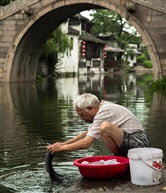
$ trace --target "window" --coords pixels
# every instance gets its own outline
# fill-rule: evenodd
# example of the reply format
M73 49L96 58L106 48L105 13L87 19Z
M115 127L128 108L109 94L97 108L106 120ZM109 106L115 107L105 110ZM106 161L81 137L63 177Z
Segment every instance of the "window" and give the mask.
M71 46L71 51L73 49L74 45L74 38L72 37L70 38Z
M131 60L134 60L134 55L133 54L130 56Z

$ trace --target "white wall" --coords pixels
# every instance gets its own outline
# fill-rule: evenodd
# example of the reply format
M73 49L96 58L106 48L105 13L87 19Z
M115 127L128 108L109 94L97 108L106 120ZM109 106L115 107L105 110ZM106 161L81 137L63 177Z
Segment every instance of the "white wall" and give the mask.
M129 61L129 66L132 67L134 66L134 62L135 64L137 60L137 56L140 54L141 54L137 49L137 45L135 44L129 44L129 50L132 50L133 52L133 57L132 57L129 55L126 56L128 63Z
M67 53L63 54L59 54L59 61L57 65L56 66L56 71L60 73L74 73L72 72L76 73L78 72L78 68L79 52L79 39L78 39L79 37L75 35L68 35L69 40L71 38L73 39L73 43L72 50L68 52L68 55ZM65 33L67 31L66 28L68 29L68 25L67 26L65 22L63 25L62 23L62 29ZM66 23L68 24L68 22Z
M135 65L133 64L137 62L136 61L137 56L135 54L131 59L131 56L127 56L127 61L129 62L129 66L132 67Z

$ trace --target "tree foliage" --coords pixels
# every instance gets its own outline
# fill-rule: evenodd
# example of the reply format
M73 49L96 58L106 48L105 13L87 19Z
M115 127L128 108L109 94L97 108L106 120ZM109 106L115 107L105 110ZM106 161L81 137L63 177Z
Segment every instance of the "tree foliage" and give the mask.
M63 54L67 52L68 53L70 52L71 44L71 42L69 38L62 32L61 27L58 27L51 35L48 39L44 45L42 49L41 59L46 61L45 62L48 64L49 70L49 74L52 74L55 68L55 66L58 61L58 55L59 53Z
M49 57L55 58L55 60L58 59L56 58L58 53L64 53L69 51L71 46L71 43L67 36L62 32L60 27L58 27L51 35L44 45L43 48L43 54L41 55L47 59Z
M162 92L160 93L166 94L166 76L165 76L161 79L156 80L158 81L153 81L150 87L153 91L158 92Z
M152 63L149 57L149 55L147 49L144 49L142 54L141 55L137 57L137 63L139 63L141 65L145 66L147 68L152 68Z
M114 36L115 39L119 46L120 47L123 49L127 48L128 44L130 43L134 43L138 44L141 42L139 37L138 39L137 34L138 34L137 32L126 20L119 15L110 10L104 9L99 9L101 10L97 10L92 13L94 25L93 31L94 33L94 35L98 35L101 33L106 35L110 35ZM130 33L128 32L130 29Z

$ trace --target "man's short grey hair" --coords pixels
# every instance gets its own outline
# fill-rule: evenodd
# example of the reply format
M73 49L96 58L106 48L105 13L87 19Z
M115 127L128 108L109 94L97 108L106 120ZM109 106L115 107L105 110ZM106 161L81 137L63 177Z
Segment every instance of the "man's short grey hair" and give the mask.
M74 103L75 104L75 108L78 107L83 110L87 110L87 107L90 106L96 107L98 106L100 102L97 96L94 95L89 93L85 93L81 95L77 97L77 98Z

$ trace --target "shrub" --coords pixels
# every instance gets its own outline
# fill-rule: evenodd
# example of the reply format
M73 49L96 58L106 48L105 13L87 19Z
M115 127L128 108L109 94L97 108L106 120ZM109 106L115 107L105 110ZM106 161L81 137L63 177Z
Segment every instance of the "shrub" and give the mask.
M146 59L146 57L144 53L143 54L137 57L137 62L140 63L144 63L144 62Z
M152 62L149 60L145 60L144 63L145 67L148 68L152 68Z
M152 81L151 88L154 92L155 91L160 91L166 93L166 77L163 78L153 82Z

